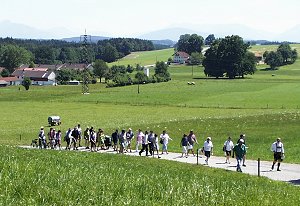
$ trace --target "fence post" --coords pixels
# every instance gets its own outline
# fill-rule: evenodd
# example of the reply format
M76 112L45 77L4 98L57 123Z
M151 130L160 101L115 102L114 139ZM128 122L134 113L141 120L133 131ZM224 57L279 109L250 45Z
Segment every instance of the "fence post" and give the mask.
M199 159L198 161L199 155L199 148L197 148L197 166L199 163Z
M258 158L258 177L260 177L260 158Z
M21 133L20 135L20 142L21 140Z

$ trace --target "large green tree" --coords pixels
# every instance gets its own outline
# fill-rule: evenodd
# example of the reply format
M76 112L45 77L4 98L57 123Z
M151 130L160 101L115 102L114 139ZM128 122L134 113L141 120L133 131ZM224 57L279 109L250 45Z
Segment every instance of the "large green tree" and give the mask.
M159 82L166 81L164 82L171 80L171 77L169 72L168 71L168 65L164 63L166 62L161 61L160 62L156 62L155 70L155 74L154 76L157 80L157 82Z
M244 75L248 75L248 74L252 75L257 70L256 68L257 60L254 54L254 53L247 51L242 61L242 63L240 69L238 71L239 76L243 78L244 78Z
M216 38L215 38L214 34L209 34L205 39L205 45L210 45L214 42Z
M3 68L4 66L11 74L14 70L14 69L18 67L22 64L24 64L29 63L32 58L32 53L31 53L22 47L16 46L17 45L12 45L8 44L10 45L4 45L0 47L0 64Z
M282 56L281 53L275 51L271 51L266 54L265 63L269 65L271 69L271 70L275 70L275 69L283 64L283 60L284 61Z
M193 52L190 57L189 62L190 65L198 65L202 64L203 60L204 57L202 53L197 52Z
M247 49L249 48L249 44L244 43L243 39L236 35L231 35L233 36L228 36L224 38L219 41L215 41L210 48L206 51L205 58L203 64L205 68L204 72L208 76L212 76L217 78L221 77L225 75L231 79L235 78L238 76L243 77L247 74L253 74L255 71L256 60L252 57L254 56L247 53Z
M116 48L109 43L107 43L107 44L103 49L103 51L101 55L101 59L105 60L104 61L109 63L112 62L116 61L118 58L118 52Z
M93 69L94 67L93 71L95 75L99 77L100 80L100 84L101 82L102 76L103 78L106 74L107 72L108 74L109 69L108 65L103 60L97 59L93 65Z
M55 64L56 57L58 56L58 50L50 46L40 46L42 47L37 47L34 51L35 59L35 63L38 64Z
M179 51L183 51L191 55L194 52L199 52L199 54L202 50L204 40L203 37L196 34L191 34L193 35L187 34L183 35L181 35L177 44L177 50Z
M30 84L31 86L31 82L30 78L27 77L26 76L22 82L22 84L26 90L29 90Z
M206 51L204 61L203 59L204 72L206 76L220 78L218 77L223 77L225 72L226 72L224 68L223 68L220 63L220 59L219 46L220 42L221 41L217 40L212 43L211 47L207 50Z
M283 59L283 65L290 64L292 64L296 61L297 57L297 53L296 49L292 50L291 46L287 43L284 43L280 44L277 50L278 53L280 53Z

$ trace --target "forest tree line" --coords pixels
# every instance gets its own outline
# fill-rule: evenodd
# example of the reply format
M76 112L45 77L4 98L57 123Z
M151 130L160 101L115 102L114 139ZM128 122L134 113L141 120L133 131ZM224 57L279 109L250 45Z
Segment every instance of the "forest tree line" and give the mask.
M30 39L28 40L8 38L0 38L0 66L6 68L10 73L21 64L28 64L32 63L37 64L51 64L74 63L80 63L93 62L97 59L101 59L109 63L117 60L133 52L140 51L150 51L155 49L155 48L152 42L148 40L144 40L133 38L114 38L106 40L102 40L95 43L88 43L87 55L83 51L83 47L81 43L69 42L58 40L34 40Z

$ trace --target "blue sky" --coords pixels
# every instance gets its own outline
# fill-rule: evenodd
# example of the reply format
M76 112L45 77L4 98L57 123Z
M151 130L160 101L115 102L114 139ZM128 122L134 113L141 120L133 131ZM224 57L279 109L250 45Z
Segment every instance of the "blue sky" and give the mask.
M18 23L45 30L56 28L65 28L75 35L81 35L86 28L88 33L95 35L128 36L141 34L160 29L195 24L241 24L275 33L279 33L295 26L299 23L300 15L300 1L296 0L253 0L249 1L243 0L182 0L104 0L10 0L1 0L0 22L8 20L15 23Z

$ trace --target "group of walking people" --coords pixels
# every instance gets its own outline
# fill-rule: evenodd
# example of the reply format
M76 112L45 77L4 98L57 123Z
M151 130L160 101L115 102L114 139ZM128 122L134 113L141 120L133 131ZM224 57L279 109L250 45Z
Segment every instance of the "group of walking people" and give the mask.
M130 127L127 131L123 128L120 133L117 128L110 136L104 134L104 130L100 129L96 132L93 127L88 127L82 132L80 124L79 124L72 129L70 127L66 132L63 139L66 143L66 150L74 149L72 150L78 150L84 140L84 146L92 152L108 149L112 147L114 151L121 154L134 151L139 153L140 157L145 152L145 156L151 156L156 154L159 159L161 154L168 154L168 142L173 140L165 130L159 135L158 135L151 130L149 132L139 129L136 135L136 141L134 149L132 147L132 143L135 138L135 134ZM230 164L230 157L234 158L235 156L237 163L237 171L242 173L242 166L246 167L245 161L247 150L245 139L245 134L241 134L236 144L234 144L230 136L224 143L223 148L225 156L225 164ZM55 128L50 128L49 132L45 135L44 127L41 127L39 134L38 144L40 148L61 149L62 134L61 130L56 131ZM182 147L182 151L181 158L188 157L190 153L195 157L195 152L194 150L195 144L199 144L193 130L190 130L188 135L184 134L180 142L180 146ZM271 150L274 154L274 160L270 170L274 169L276 162L277 164L277 171L280 171L280 164L284 157L284 148L280 138L279 138L271 145ZM199 151L206 157L205 164L207 164L211 155L213 155L213 145L211 137L207 137ZM163 149L159 152L161 143Z

